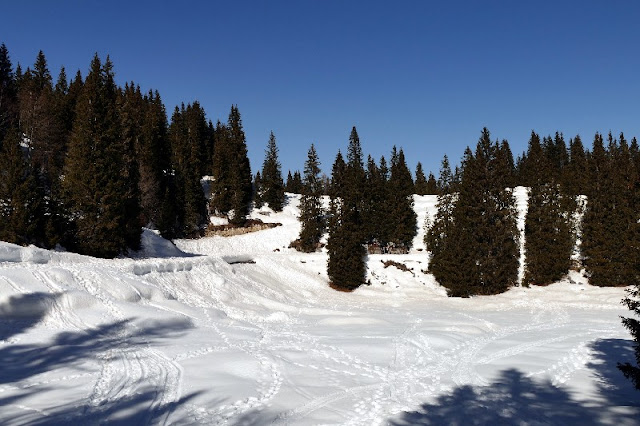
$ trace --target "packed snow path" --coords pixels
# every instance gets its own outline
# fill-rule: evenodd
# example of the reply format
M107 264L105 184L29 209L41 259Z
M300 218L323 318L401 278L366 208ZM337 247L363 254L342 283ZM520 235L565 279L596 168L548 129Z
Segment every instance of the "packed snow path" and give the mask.
M103 260L0 243L0 424L347 424L351 425L472 423L479 424L639 424L638 395L615 368L616 362L632 360L632 343L618 316L629 314L620 304L624 289L599 289L585 284L578 273L547 288L515 288L502 296L450 299L425 271L429 262L418 235L415 250L407 255L382 255L369 257L369 278L372 284L349 294L336 292L327 287L326 254L300 254L286 248L298 233L296 199L280 214L254 213L264 220L280 222L284 226L237 237L177 242L183 252L145 230L143 259ZM420 196L416 203L420 223L433 212L434 198ZM410 272L383 266L384 259L407 265Z

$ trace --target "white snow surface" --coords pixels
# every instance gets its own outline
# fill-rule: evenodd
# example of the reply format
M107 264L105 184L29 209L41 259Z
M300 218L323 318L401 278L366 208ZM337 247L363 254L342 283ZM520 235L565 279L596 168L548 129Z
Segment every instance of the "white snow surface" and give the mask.
M0 425L43 424L227 424L231 425L294 424L402 425L419 424L639 424L639 395L616 369L616 362L632 361L633 345L618 316L630 314L620 303L625 289L590 287L578 272L548 287L514 288L505 294L465 299L449 298L429 273L422 228L409 255L369 255L367 276L372 284L346 294L328 288L326 253L302 254L287 248L299 233L297 195L289 194L282 214L264 208L252 214L263 221L283 223L280 227L238 236L176 241L177 247L145 229L142 250L129 258L102 260L70 253L0 243ZM435 196L415 196L419 228L435 213ZM390 259L410 267L409 273L382 263ZM526 190L516 189L520 209L526 208Z

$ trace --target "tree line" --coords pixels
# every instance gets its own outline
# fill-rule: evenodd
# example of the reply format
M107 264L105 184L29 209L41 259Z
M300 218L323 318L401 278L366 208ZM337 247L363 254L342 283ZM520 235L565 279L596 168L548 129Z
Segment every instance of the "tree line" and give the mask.
M300 213L301 233L292 246L307 253L321 249L323 236L327 235L328 273L333 288L350 291L366 282L366 254L409 251L418 228L412 194L439 196L435 220L427 225L425 241L430 257L429 270L452 297L502 293L514 285L546 285L561 279L572 269L584 269L591 284L599 286L636 286L624 303L637 314L640 309L637 299L640 268L640 150L636 139L596 133L589 151L577 135L567 143L561 133L541 138L532 131L526 151L514 159L508 141L492 140L488 129L483 129L474 150L468 147L454 170L445 155L437 178L417 164L414 181L401 148L393 147L389 159L364 157L356 127L351 131L345 157L338 151L329 176L322 175L315 146L311 144L303 173L293 171L284 182L274 133L270 134L261 171L252 176L240 112L233 104L226 122L211 123L198 101L174 108L170 121L158 91L143 92L133 81L117 87L111 60L94 55L85 78L79 70L71 80L62 67L54 85L44 53L40 50L32 68L13 67L5 44L0 45L0 240L51 248L59 245L76 252L110 258L139 248L143 225L156 229L167 239L200 235L211 214L224 215L235 226L243 226L253 204L281 211L286 204L285 191L301 194ZM521 283L519 275L520 244L514 193L515 186L527 187L528 203L524 231L525 268ZM638 340L638 321L629 317L624 322ZM639 384L638 368L628 365L620 367ZM202 179L208 175L209 195L205 196Z
M175 107L170 122L158 91L143 93L133 81L120 88L115 84L113 64L108 56L104 61L95 54L85 78L79 70L70 83L63 67L54 86L44 53L40 51L33 66L23 71L20 65L13 69L7 48L3 43L0 47L0 228L0 239L19 244L34 244L48 249L59 245L80 253L102 257L113 257L140 246L141 228L145 226L157 229L166 239L196 235L208 221L208 211L229 215L233 223L243 224L249 211L253 191L251 173L240 113L233 105L226 123L207 121L204 109L196 102ZM212 176L211 190L214 202L208 204L201 183L202 177Z

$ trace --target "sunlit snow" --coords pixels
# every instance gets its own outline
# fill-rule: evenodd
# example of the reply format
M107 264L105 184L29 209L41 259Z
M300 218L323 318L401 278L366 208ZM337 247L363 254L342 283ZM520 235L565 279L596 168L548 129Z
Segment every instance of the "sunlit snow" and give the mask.
M287 247L298 236L298 196L291 195L282 214L263 209L252 214L266 222L280 222L283 226L244 235L176 241L177 247L145 229L142 251L131 258L108 260L0 243L0 424L303 424L373 425L378 424L637 424L640 415L638 394L616 368L616 362L632 361L632 343L618 316L630 314L620 303L625 289L590 287L578 272L549 287L515 288L501 295L452 300L427 272L428 258L423 242L425 217L435 214L435 196L415 197L420 231L408 255L370 255L367 274L371 284L349 294L329 289L325 253L301 254ZM517 189L520 210L526 209L526 190ZM409 272L383 264L388 259L405 265Z

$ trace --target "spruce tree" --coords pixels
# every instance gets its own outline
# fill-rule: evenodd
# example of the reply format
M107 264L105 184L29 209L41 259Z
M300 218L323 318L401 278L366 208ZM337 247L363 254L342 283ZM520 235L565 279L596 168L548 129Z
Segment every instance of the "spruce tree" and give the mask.
M231 202L231 193L230 180L231 176L232 146L229 130L227 126L218 121L214 133L214 142L212 171L213 181L211 191L210 210L214 213L226 215L232 209Z
M428 191L427 183L427 179L422 168L422 165L419 161L416 166L415 179L415 187L414 192L418 195L427 195Z
M40 210L39 202L41 197L37 190L36 179L29 162L20 145L21 135L16 127L12 127L5 133L5 137L0 150L0 240L22 245L26 245L37 242L38 225Z
M334 182L344 181L342 187L338 187L334 193L340 196L331 200L331 217L329 229L329 238L327 247L329 256L328 265L328 275L334 288L348 290L352 290L364 283L366 272L366 251L364 247L365 231L362 218L364 184L365 180L361 146L357 132L354 126L349 139L349 146L347 152L347 162L343 176L336 175L332 177ZM338 174L342 173L339 161L342 157L339 153L333 168Z
M0 145L9 129L13 125L17 126L17 95L16 80L14 75L8 49L4 43L0 45Z
M65 170L64 188L71 215L71 219L75 228L74 245L79 252L100 257L114 257L125 250L130 236L126 220L130 216L128 200L122 189L127 187L126 177L122 171L126 169L125 154L126 147L121 140L121 125L116 105L118 93L113 77L112 65L108 57L103 66L96 54L91 63L90 71L78 100Z
M623 304L630 310L635 317L622 317L622 324L629 330L634 342L635 366L628 362L624 364L618 363L618 367L627 379L631 380L637 390L640 390L640 320L637 318L640 318L640 286L637 281L631 289L629 289L627 297L623 300Z
M585 151L580 136L576 135L573 139L570 140L569 155L569 161L563 173L563 178L564 186L568 195L575 197L579 195L585 195L588 187L589 173Z
M298 238L300 250L307 252L312 252L316 250L324 233L326 224L325 225L324 210L322 204L322 183L320 179L320 163L313 143L309 150L307 159L304 170L304 182L303 191L300 204L300 215L301 229L299 238Z
M454 181L454 177L452 173L450 164L447 155L444 155L443 159L441 163L440 173L438 181L438 194L445 194L451 192L451 187Z
M582 248L585 268L591 284L599 286L623 286L632 284L640 278L636 266L638 259L637 248L640 244L640 236L637 232L637 176L631 153L622 133L619 141L610 136L608 146L605 150L602 135L596 134L590 162L592 188L588 191L587 207L583 220L583 229Z
M389 241L397 248L408 251L411 248L413 239L417 233L416 214L413 208L413 194L414 184L411 177L411 174L406 164L405 157L401 148L391 166L391 175L389 180L390 210L386 220L392 221L391 233Z
M231 107L228 123L229 141L231 146L230 153L230 173L229 186L231 190L231 207L233 211L233 216L230 221L236 225L243 225L249 212L252 194L252 176L247 151L245 135L242 126L242 122L238 108L235 105Z
M253 194L254 204L255 208L261 208L264 204L262 197L263 188L262 187L262 178L260 172L261 171L257 171L254 178L253 189Z
M269 207L276 212L282 211L285 199L284 190L284 184L282 179L281 166L278 157L278 150L273 132L271 131L262 170L261 181L262 186L261 199L262 202L268 203Z
M447 290L449 295L466 297L476 294L495 294L505 291L517 282L518 254L515 202L510 190L503 188L504 177L498 175L496 144L491 143L489 131L485 127L478 142L475 154L468 148L465 152L462 175L458 194L439 197L440 211L426 241L432 253L430 268L436 278Z
M426 191L425 195L437 195L438 193L438 189L437 182L434 175L430 171L426 186Z

